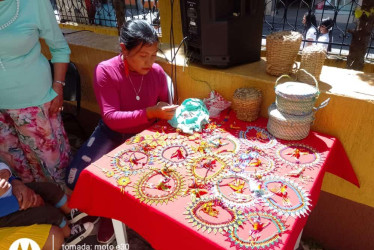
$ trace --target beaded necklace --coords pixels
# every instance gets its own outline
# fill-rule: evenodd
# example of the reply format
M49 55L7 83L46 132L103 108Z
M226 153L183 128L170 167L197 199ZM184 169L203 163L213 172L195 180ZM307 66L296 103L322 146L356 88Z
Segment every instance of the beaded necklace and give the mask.
M138 91L137 92L132 81L130 75L128 77L133 88L136 95L136 100L139 101L140 99L140 98L139 94L142 88L143 81L144 75L142 76L141 81L140 87Z
M16 0L17 7L16 8L16 12L14 16L7 22L4 24L0 26L0 30L2 30L6 28L10 25L18 18L20 6L20 0Z

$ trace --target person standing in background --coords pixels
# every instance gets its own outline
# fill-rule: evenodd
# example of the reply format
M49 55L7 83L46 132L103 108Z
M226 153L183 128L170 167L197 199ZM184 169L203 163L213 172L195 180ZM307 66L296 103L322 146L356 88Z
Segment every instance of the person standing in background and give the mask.
M9 165L12 171L26 183L47 181L56 183L63 187L66 168L70 160L70 148L60 115L63 103L63 90L66 72L69 61L70 49L56 21L50 0L0 0L0 148L0 159ZM51 52L54 69L54 79L52 79L51 70L48 60L42 55L41 50L40 38L44 39Z
M333 20L329 17L324 19L323 19L320 24L319 29L320 34L317 41L322 43L316 43L320 46L326 51L330 52L331 50L332 32L332 28L334 24Z

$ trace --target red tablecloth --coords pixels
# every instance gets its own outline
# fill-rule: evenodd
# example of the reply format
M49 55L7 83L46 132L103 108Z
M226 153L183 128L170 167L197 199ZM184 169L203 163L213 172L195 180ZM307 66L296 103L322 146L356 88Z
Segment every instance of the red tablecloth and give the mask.
M266 119L260 118L256 122L248 123L237 120L232 114L214 121L201 133L190 136L178 133L166 123L159 123L133 138L86 168L81 174L69 204L91 215L114 218L123 222L141 235L156 249L244 249L251 247L255 249L293 249L298 236L306 222L308 215L317 202L325 171L335 174L358 186L358 181L339 139L312 131L306 139L299 141L282 141L274 139L266 130Z

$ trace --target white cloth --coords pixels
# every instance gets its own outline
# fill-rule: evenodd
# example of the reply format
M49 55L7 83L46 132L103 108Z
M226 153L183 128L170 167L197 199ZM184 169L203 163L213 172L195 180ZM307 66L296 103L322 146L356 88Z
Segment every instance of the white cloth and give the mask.
M12 195L12 187L11 185L10 189L6 190L8 191L6 192L2 195L1 194L0 199L3 198L7 197ZM9 168L5 163L1 162L0 163L0 170L7 169L10 173L11 175L11 172Z
M317 41L320 42L326 42L326 44L318 43L317 44L317 45L322 47L326 52L328 48L328 44L327 44L329 41L329 33L325 33L327 34L321 34L318 39Z
M311 40L309 41L313 42L317 40L317 31L315 27L313 26L311 26L308 30L306 34L304 39L307 40ZM307 41L301 43L300 49L302 49L307 46Z
M308 30L306 34L305 40L310 40L315 41L317 37L317 31L315 27L311 26Z

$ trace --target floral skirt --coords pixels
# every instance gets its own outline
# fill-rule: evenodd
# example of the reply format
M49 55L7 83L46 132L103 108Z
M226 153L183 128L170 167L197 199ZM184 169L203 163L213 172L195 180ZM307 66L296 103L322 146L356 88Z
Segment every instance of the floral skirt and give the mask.
M0 159L9 165L13 172L26 183L35 181L37 182L44 181L55 182L64 186L65 171L71 157L69 142L61 120L61 114L50 116L49 113L50 102L39 106L20 109L0 109Z

